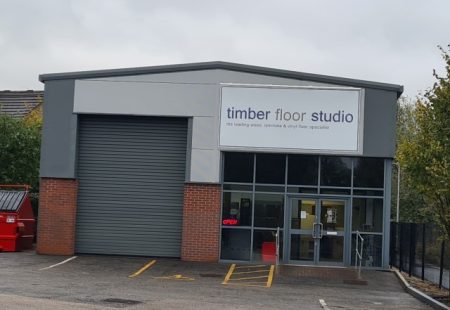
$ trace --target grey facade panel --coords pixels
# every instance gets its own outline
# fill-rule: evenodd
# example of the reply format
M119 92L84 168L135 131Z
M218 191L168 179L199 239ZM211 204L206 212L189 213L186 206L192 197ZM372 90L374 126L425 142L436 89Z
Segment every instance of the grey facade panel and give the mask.
M78 72L61 73L40 75L40 81L44 81L64 79L82 79L137 75L148 74L168 73L189 71L192 72L203 70L211 70L220 69L232 71L236 71L242 73L250 73L260 75L266 75L272 77L279 77L297 80L304 80L316 82L365 88L367 87L397 92L398 96L403 92L403 87L399 85L360 80L301 72L279 69L256 66L234 63L217 61L212 62L192 63L169 65L146 67L105 70Z
M44 102L43 109L43 120L44 118L41 148L40 173L40 177L65 178L75 178L76 151L77 139L77 130L78 116L73 113L74 91L74 80L60 80L58 81L50 81L45 84Z
M82 116L80 118L79 136L78 175L79 185L75 250L79 253L114 254L173 257L179 257L181 249L182 213L186 162L188 126L188 120L183 118L131 117L121 116Z
M215 85L193 84L173 83L153 83L121 82L101 81L84 80L80 81L76 81L74 112L82 114L90 114L94 113L98 114L139 115L164 116L181 116L185 117L198 116L215 116L217 113L217 103L212 100L218 100L218 87Z
M395 156L396 138L396 94L393 92L371 89L365 89L364 121L363 155L364 157L379 157L392 158Z
M216 85L220 83L264 84L279 85L306 86L340 86L338 85L325 82L295 79L285 77L265 75L255 73L234 71L225 69L213 69L209 70L185 71L180 72L162 73L122 76L88 79L84 81L125 82L150 83L170 83L193 84Z
M75 113L86 114L138 115L187 117L192 118L187 180L191 182L218 183L219 179L219 166L220 152L218 144L220 103L220 83L304 86L338 86L329 83L336 80L325 79L312 81L297 79L292 75L269 75L268 72L245 70L232 70L228 67L201 67L189 71L186 66L181 70L131 71L122 76L120 71L115 71L115 76L111 74L94 76L90 75L80 75L81 80L57 80L62 77L67 78L71 75L62 75L55 79L46 79L46 97L57 99L46 102L47 110L44 106L44 137L42 152L41 176L71 178L75 176L75 162L77 125ZM363 149L362 156L392 158L395 151L395 115L397 92L393 90L383 90L379 88L369 88L372 84L365 85ZM62 86L75 83L75 91L68 91ZM352 86L344 83L345 79L341 79L342 86Z

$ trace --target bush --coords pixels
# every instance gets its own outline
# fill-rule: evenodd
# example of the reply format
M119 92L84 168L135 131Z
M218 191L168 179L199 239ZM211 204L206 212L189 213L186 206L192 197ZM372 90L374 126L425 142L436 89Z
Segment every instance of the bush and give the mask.
M20 119L16 119L8 115L0 114L0 184L27 184L32 187L31 192L38 193L39 189L39 168L40 156L41 130L42 124L41 120L35 121L29 121Z

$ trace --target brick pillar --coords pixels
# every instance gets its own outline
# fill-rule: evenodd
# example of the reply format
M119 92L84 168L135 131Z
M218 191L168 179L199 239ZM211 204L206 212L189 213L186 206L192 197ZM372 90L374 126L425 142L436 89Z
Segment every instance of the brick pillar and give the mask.
M184 194L183 223L183 231L182 240L181 259L187 261L217 262L219 259L219 245L221 201L221 187L217 184L197 184L191 183L185 185Z
M78 185L77 180L71 179L45 178L41 178L40 183L39 211L37 241L37 254L67 255L74 255L75 230L77 202L77 193Z

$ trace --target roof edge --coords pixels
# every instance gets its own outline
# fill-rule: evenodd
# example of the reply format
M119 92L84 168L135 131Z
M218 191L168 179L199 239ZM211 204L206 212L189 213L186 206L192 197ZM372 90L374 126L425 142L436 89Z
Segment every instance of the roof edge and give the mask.
M58 73L39 74L39 81L43 82L53 80L78 79L136 75L163 73L220 69L250 73L280 77L317 82L358 87L381 89L396 92L398 97L403 93L404 86L400 85L347 78L309 73L280 69L218 61L206 62L190 63L167 65L113 69L85 71Z

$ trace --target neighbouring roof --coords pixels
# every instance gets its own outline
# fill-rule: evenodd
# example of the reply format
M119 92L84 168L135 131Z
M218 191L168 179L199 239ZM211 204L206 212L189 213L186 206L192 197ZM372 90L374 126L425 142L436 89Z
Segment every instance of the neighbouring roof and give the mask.
M43 91L25 90L27 91L13 91L8 90L4 91L0 91L0 114L2 113L11 115L14 117L21 118L27 115L40 104L43 102Z
M118 69L87 71L59 73L44 74L39 76L39 80L43 82L51 80L78 79L123 76L162 73L205 70L219 69L257 74L317 82L365 88L372 88L393 91L395 91L399 97L403 91L403 86L399 85L361 80L338 77L285 70L256 66L234 63L218 61L206 62L168 65Z

